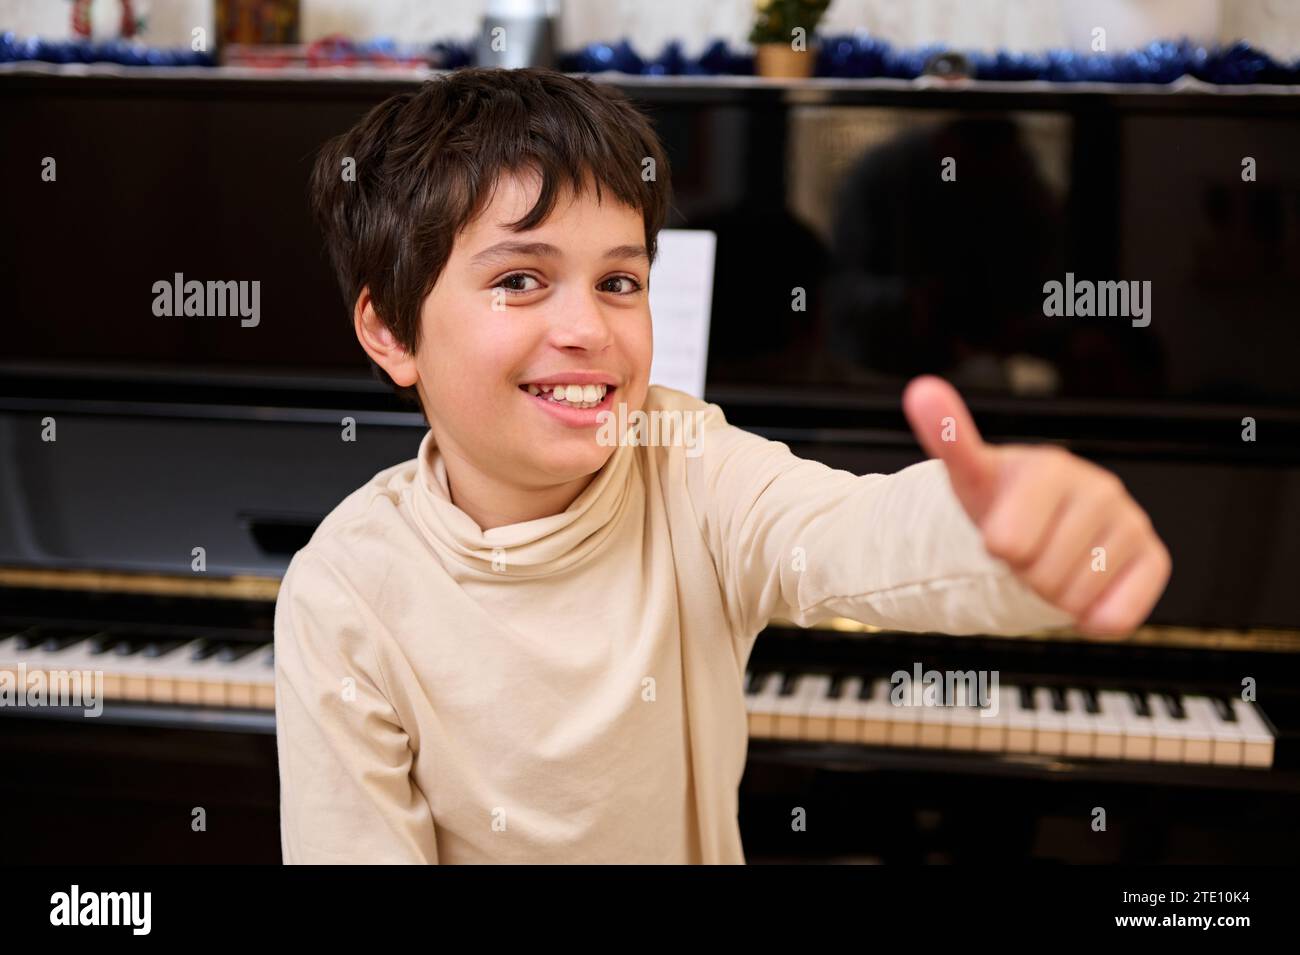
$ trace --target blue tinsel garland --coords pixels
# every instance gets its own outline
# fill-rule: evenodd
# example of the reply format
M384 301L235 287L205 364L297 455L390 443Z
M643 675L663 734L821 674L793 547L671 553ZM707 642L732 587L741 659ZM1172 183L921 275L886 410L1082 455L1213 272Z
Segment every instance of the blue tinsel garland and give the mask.
M1043 53L965 53L975 79L1009 81L1042 80L1056 82L1170 83L1185 75L1216 84L1300 84L1300 60L1286 65L1244 42L1208 50L1186 41L1156 41L1136 50L1107 54L1083 54L1067 50L1054 50ZM657 58L648 61L639 56L627 40L615 44L595 43L562 58L561 68L578 72L616 70L632 74L663 75L744 75L754 73L754 56L732 51L723 40L713 42L695 60L684 55L680 42L670 42ZM915 79L936 54L953 51L937 45L897 50L885 40L863 34L821 37L814 75L823 77Z
M1300 83L1300 61L1284 64L1243 42L1208 50L1186 41L1157 41L1135 50L1108 54L1053 50L1042 53L964 53L974 77L979 80L1132 83L1170 83L1185 75L1220 85ZM612 70L639 75L753 75L755 59L751 53L732 50L724 40L713 41L698 57L687 57L679 40L668 43L657 57L646 60L625 39L616 43L594 43L561 56L559 67L565 71L594 73ZM149 48L122 41L53 41L36 38L20 39L10 32L0 34L0 63L33 60L57 63L108 62L131 66L211 66L216 64L211 53ZM943 45L898 49L882 39L860 34L821 37L814 75L826 77L912 79L920 76L936 54L953 51ZM453 40L429 45L430 64L443 68L455 68L473 63L473 46ZM351 46L359 54L384 49L392 41L376 40Z
M0 33L0 62L39 61L61 64L106 62L129 66L214 66L213 54L185 49L162 49L146 47L122 40L113 40L98 42L85 40L69 41L54 41L37 38L20 39L12 32Z

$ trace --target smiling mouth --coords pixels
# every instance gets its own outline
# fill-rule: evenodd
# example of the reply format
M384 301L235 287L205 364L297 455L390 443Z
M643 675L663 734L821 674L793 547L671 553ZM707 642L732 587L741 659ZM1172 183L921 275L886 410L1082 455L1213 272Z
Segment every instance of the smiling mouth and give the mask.
M616 389L615 385L595 384L581 385L575 384L543 385L527 384L519 386L520 390L539 400L552 404L558 408L585 409L592 409L604 404L606 400Z

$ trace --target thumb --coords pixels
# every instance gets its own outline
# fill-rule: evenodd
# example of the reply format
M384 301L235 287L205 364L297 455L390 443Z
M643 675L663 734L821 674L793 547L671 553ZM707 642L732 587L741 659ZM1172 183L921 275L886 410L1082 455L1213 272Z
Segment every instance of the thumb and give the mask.
M967 408L957 391L946 380L933 376L921 376L910 382L903 393L903 409L915 436L928 455L944 462L953 490L969 516L979 523L992 501L997 479L997 459L991 448L984 443Z

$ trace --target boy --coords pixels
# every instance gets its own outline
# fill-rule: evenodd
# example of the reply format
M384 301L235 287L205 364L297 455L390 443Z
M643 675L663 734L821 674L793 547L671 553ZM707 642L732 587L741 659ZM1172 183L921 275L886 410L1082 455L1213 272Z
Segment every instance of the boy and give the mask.
M281 587L275 625L283 848L285 862L744 862L736 815L747 741L742 675L756 635L774 615L805 625L837 615L892 629L1003 633L1073 623L1087 630L1127 631L1142 621L1166 584L1170 559L1145 516L1113 476L1060 450L984 446L956 392L937 378L914 381L903 398L911 425L933 459L893 475L856 476L795 457L784 446L730 427L717 407L648 383L652 342L646 283L668 204L668 162L646 119L615 90L548 71L463 69L387 101L322 153L312 180L313 201L362 346L392 385L418 399L429 426L415 459L384 470L341 503L294 558ZM597 439L617 405L699 421L698 444ZM1092 572L1092 548L1106 547L1108 571Z

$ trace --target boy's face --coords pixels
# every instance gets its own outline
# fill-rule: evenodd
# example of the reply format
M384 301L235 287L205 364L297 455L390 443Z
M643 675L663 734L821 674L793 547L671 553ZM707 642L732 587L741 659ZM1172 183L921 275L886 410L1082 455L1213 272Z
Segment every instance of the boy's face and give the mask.
M618 203L606 189L599 205L591 188L580 195L561 194L549 218L533 231L514 232L505 227L531 210L541 184L536 175L502 176L486 210L459 234L444 271L422 305L420 345L414 359L419 394L442 453L456 456L484 476L536 489L575 481L599 471L615 449L597 444L598 415L625 402L630 412L643 406L653 350L648 291L649 267L641 212Z

